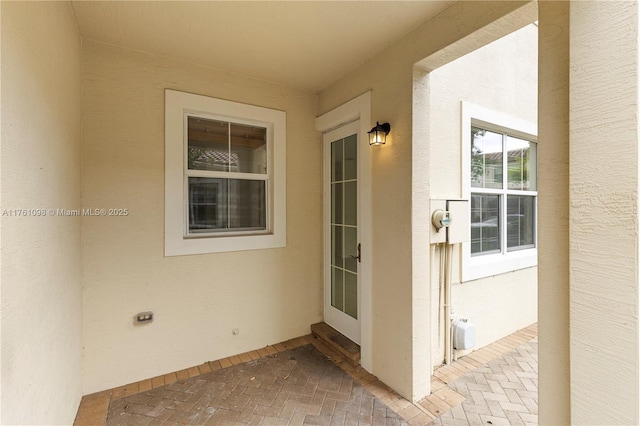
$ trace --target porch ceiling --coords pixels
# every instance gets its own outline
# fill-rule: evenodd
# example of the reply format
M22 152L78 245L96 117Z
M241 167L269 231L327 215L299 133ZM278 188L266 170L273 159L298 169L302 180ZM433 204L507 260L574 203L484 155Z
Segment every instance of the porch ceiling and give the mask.
M451 1L227 1L134 1L73 1L72 5L82 35L86 38L134 49L142 50L314 92L320 91L455 2Z

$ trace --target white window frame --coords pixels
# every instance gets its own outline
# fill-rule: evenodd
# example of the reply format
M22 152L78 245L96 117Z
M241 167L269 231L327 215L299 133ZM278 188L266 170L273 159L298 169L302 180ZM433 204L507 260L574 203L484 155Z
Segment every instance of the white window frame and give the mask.
M166 89L165 94L165 256L172 256L286 247L286 113L282 111ZM187 115L192 115L243 124L254 123L267 128L267 153L268 161L267 168L268 178L256 176L258 180L267 178L267 230L213 233L198 235L188 234L188 190L187 179L194 174L186 172L186 132Z
M482 193L482 189L472 191L471 184L471 127L475 126L521 138L537 142L537 125L510 115L495 111L466 102L462 102L461 126L462 168L462 191L464 199L470 200L472 192ZM537 266L537 237L538 233L537 218L537 190L535 191L517 191L521 195L532 195L536 197L536 204L534 208L536 232L535 247L520 250L508 251L505 246L506 242L501 239L503 248L500 253L472 256L470 237L462 246L462 281L464 282L510 272L521 269ZM501 203L501 220L505 220L506 200L502 196ZM469 223L469 237L472 231Z

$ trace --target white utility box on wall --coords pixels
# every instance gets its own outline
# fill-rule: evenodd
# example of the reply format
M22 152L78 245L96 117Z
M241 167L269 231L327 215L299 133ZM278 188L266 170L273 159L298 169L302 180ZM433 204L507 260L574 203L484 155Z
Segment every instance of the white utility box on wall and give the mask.
M470 235L470 212L468 200L456 200L432 199L430 202L430 209L432 226L431 229L431 244L443 243L457 244L469 241Z
M476 338L476 332L475 327L467 318L462 318L454 323L453 328L453 345L454 349L459 350L467 350L472 348L475 346Z
M450 223L447 229L447 242L450 244L457 244L469 241L470 235L470 219L469 200L446 200L446 208L449 213Z

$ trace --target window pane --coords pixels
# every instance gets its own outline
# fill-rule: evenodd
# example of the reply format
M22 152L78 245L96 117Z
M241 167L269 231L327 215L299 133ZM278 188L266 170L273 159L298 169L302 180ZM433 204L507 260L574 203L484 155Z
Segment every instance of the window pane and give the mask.
M246 180L228 179L228 187L229 201L228 199L230 229L236 230L245 229L266 230L266 181L258 180Z
M519 196L507 195L507 246L508 250L514 250L526 248L530 248L535 246L535 228L534 224L535 216L534 207L535 209L535 197L529 196Z
M237 165L237 155L229 155L229 144L228 135L229 123L220 121L188 116L188 168L192 170L228 171L230 163Z
M471 186L483 188L503 188L503 148L502 135L476 127L471 127Z
M189 177L189 233L235 230L266 230L266 181L258 180L245 180Z
M537 190L536 179L536 144L525 140L507 136L506 149L507 147L508 175L508 188L519 190Z
M227 224L227 209L225 208L227 195L227 187L225 179L197 178L189 178L189 232L205 232L218 229L225 229Z
M501 251L500 236L500 195L475 194L471 194L471 254L485 254L499 252Z
M235 164L230 167L230 171L249 173L267 174L267 146L266 142L267 128L231 123L231 158L236 160Z

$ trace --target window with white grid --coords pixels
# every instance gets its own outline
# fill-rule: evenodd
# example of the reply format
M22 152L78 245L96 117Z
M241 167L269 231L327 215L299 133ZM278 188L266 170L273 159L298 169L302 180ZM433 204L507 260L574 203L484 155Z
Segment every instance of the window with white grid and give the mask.
M286 145L286 114L281 111L166 89L165 110L165 255L193 254L284 247L286 243L285 159Z
M463 244L463 280L469 280L498 274L537 265L536 235L537 231L536 211L537 199L537 149L535 125L503 114L468 104L463 104L463 136L462 147L464 155L463 179L466 195L470 201L470 242Z

